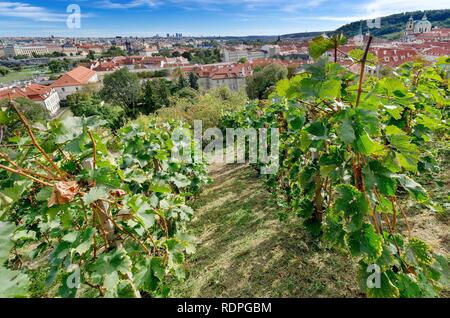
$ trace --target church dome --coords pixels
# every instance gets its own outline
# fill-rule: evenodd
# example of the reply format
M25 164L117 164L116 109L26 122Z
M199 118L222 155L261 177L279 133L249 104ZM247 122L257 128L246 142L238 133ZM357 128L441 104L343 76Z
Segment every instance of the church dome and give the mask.
M432 28L432 24L428 21L427 16L428 15L424 14L423 18L420 20L414 22L414 33L423 33L430 32Z

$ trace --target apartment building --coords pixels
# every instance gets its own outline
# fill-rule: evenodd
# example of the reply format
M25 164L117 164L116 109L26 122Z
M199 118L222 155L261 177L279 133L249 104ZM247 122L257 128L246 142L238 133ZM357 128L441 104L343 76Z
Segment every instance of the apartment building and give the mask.
M255 59L259 59L267 57L265 52L261 50L240 49L234 48L225 48L222 52L224 58L224 62L229 63L237 63L242 59L251 60Z
M54 89L50 87L37 84L30 84L23 87L11 87L0 89L0 99L9 99L10 97L13 99L22 98L26 98L37 103L41 105L48 111L51 116L53 116L57 113L60 108L60 99L58 93Z
M233 65L226 65L214 66L216 65L194 67L189 71L191 71L198 76L198 83L201 88L207 90L225 86L229 88L234 91L238 91L246 87L246 78L252 75L252 69L249 65L243 64L235 64ZM188 69L184 70L188 72Z

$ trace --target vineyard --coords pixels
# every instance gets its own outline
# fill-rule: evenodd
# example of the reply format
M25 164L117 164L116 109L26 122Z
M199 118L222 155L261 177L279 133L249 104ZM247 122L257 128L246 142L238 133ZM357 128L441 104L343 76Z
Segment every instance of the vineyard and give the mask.
M339 272L336 284L326 296L363 296L388 298L445 297L450 288L448 246L436 249L425 238L417 237L411 210L432 211L448 241L448 172L449 138L448 134L449 100L449 57L440 58L436 64L406 63L391 75L380 78L364 74L374 57L369 54L370 40L365 51L357 50L350 54L362 72L356 74L320 56L333 48L336 56L344 38L337 36L330 39L319 38L311 44L311 55L317 59L294 78L279 81L267 100L250 101L243 109L222 114L221 127L248 128L277 128L280 133L280 169L274 175L257 175L265 163L227 168L208 165L208 160L188 162L173 160L172 153L185 148L184 141L171 138L175 130L191 128L189 123L142 116L113 131L106 122L96 117L55 119L46 125L30 122L23 107L12 100L0 111L0 125L15 126L14 132L3 136L0 152L0 297L103 297L148 298L180 296L226 296L239 286L242 293L230 296L299 296L267 291L271 285L255 289L239 285L239 281L265 271L246 272L234 280L225 263L251 255L254 266L256 261L276 267L271 248L289 246L284 250L291 254L303 249L305 257L315 257ZM322 283L319 273L331 273L331 269L316 271L309 261L310 272L291 269L276 284L280 289L287 280L301 284L296 275L310 275ZM205 287L215 274L227 282L222 291ZM321 296L316 287L301 296ZM259 246L269 235L276 244ZM341 293L339 285L349 289L349 294ZM428 191L436 182L438 190ZM354 270L358 272L357 278L350 275Z

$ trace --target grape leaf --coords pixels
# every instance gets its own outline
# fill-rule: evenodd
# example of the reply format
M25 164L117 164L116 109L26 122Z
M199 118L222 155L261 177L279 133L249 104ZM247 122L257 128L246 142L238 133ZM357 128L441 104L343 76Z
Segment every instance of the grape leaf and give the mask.
M103 187L94 187L85 195L83 196L83 200L86 205L89 205L101 199L108 199L109 195L108 191Z
M347 241L351 252L353 256L364 256L368 261L372 261L378 259L382 254L382 237L376 233L372 225L367 223L363 225L361 230L353 232L347 234Z
M352 144L355 140L356 139L355 132L353 128L352 123L350 120L344 120L338 129L338 134L340 138L344 143L348 145Z
M13 234L15 230L15 225L11 223L4 222L0 222L0 266L7 261L9 257L9 253L12 248L14 244L11 239Z
M30 283L27 275L22 273L19 271L14 271L10 270L0 267L0 298L22 298L28 296L28 290Z

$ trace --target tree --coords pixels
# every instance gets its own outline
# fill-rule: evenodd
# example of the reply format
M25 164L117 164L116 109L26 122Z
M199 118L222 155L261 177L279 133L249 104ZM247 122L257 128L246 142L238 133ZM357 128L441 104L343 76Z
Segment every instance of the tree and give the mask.
M95 60L95 52L91 50L89 50L89 52L86 58L90 60Z
M141 109L144 114L150 114L155 112L160 109L165 107L169 107L170 103L171 91L171 82L165 79L161 79L157 80L151 81L146 81L143 86L143 95Z
M69 69L72 64L68 59L63 59L65 60L54 60L50 61L48 65L49 69L52 73L60 73L69 70Z
M181 56L184 58L185 58L190 61L192 60L192 53L190 52L183 52Z
M165 70L149 71L145 71L137 73L135 74L141 79L145 79L158 78L167 77L171 74L170 73L169 71L164 69Z
M288 75L288 71L286 67L276 64L270 64L262 69L261 71L255 72L252 76L247 79L247 93L250 99L267 99L268 95L272 92L277 82L283 79L286 79Z
M191 54L191 60L190 58L191 63L196 64L210 64L217 63L221 62L221 54L219 49L195 49Z
M248 100L244 92L236 92L232 91L227 87L221 87L211 90L204 94L191 95L196 92L189 88L179 92L179 96L173 98L172 107L163 108L158 111L158 117L164 120L177 119L193 124L193 120L202 120L204 128L221 127L221 119L225 113L237 111L242 109Z
M293 78L296 74L298 68L294 66L289 66L288 69L288 79L289 79Z
M132 73L126 68L123 68L113 73L105 76L103 84L105 84L99 95L106 101L119 104L119 105L123 106L128 115L136 116L137 106L141 92L141 86L138 78L136 74Z
M28 59L30 58L30 56L22 54L18 55L17 54L14 58L15 60L19 60Z
M49 70L53 73L59 73L63 71L63 66L61 61L57 60L53 60L49 62L48 66Z
M185 77L184 74L179 77L175 86L174 87L174 94L176 90L181 90L185 88L190 87L190 80Z
M239 61L240 64L245 64L249 61L248 60L246 57L242 57Z
M190 87L188 87L177 91L175 97L178 98L183 98L193 100L198 96L198 91Z
M193 89L195 90L199 90L198 77L197 75L192 72L189 73L189 79L188 77L189 82L189 86Z
M80 117L85 117L98 116L108 123L108 127L114 130L121 128L126 123L126 116L124 110L121 106L104 103L98 95L97 93L88 91L84 91L68 96L67 101L67 105L75 116Z
M10 69L6 67L0 66L0 76L5 76L9 74L10 73Z
M128 55L127 52L118 47L114 46L110 47L112 48L107 49L109 50L103 55L106 57L113 57L122 56L126 56Z

